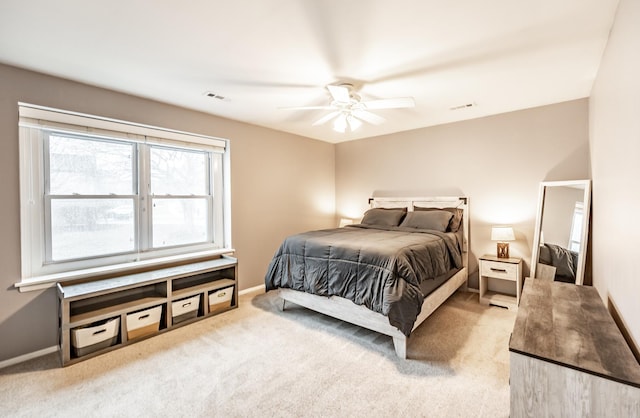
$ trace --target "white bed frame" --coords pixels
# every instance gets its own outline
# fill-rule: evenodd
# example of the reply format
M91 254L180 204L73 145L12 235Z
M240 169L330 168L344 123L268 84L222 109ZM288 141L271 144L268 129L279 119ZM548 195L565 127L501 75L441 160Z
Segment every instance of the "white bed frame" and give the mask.
M307 308L339 319L392 337L396 354L402 359L406 359L408 337L395 327L389 324L388 317L360 305L356 305L350 300L336 296L325 297L285 288L278 289L279 296L283 299L282 310L284 310L286 301L288 301ZM429 295L425 298L419 315L416 320L412 332L459 288L464 285L466 291L468 276L468 238L469 234L468 201L467 197L442 197L392 198L370 198L370 207L407 207L410 212L415 206L422 207L454 207L463 209L464 238L463 243L463 268Z

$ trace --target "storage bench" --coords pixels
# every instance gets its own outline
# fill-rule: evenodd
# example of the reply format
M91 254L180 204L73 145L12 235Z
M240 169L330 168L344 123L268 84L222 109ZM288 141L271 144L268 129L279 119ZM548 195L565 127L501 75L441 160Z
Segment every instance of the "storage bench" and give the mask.
M226 254L216 259L144 272L79 283L57 283L59 322L59 345L61 362L63 366L75 363L186 324L237 307L237 259ZM209 310L208 303L210 296L221 289L225 290L226 305Z

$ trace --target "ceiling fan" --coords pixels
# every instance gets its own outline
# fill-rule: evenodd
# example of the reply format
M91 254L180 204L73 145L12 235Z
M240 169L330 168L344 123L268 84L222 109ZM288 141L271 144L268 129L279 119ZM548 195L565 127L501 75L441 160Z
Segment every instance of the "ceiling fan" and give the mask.
M336 85L327 85L326 87L332 98L331 104L324 106L313 106L287 107L281 109L300 110L307 110L311 109L326 110L332 111L314 122L313 126L321 125L333 120L333 130L343 133L347 131L347 126L352 132L360 127L363 121L371 124L378 125L384 122L384 118L369 111L371 110L409 108L415 107L415 100L411 97L403 97L362 101L359 95L355 92L352 84L346 83Z

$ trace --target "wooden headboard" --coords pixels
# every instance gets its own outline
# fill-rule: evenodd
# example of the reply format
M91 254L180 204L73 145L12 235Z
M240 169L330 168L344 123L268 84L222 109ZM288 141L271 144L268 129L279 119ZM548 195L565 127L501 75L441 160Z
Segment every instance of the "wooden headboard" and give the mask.
M446 208L452 207L462 209L463 211L463 262L465 267L468 267L469 241L469 217L468 198L455 196L437 197L373 197L369 199L370 208L402 208L406 207L408 211L413 211L415 207L423 207Z

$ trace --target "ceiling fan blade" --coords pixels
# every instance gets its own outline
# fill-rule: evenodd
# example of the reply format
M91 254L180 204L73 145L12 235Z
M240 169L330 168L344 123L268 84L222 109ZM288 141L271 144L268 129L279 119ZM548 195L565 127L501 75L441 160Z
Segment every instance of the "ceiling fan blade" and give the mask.
M353 116L354 116L367 122L372 124L377 125L381 124L385 122L384 118L372 113L365 110L355 110L352 112Z
M329 106L294 106L290 107L280 107L277 109L284 110L331 110L335 109L335 107Z
M328 85L327 88L335 101L341 103L348 103L350 100L350 94L349 89L345 86Z
M381 109L404 108L410 108L415 107L415 100L411 97L402 97L400 98L396 98L384 99L365 101L361 102L365 107L367 109Z
M315 126L323 124L334 118L340 114L342 112L338 111L333 111L322 117L312 124L312 126Z

